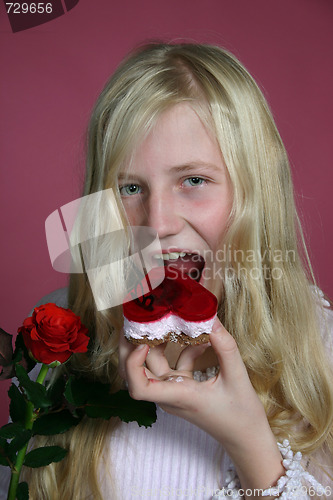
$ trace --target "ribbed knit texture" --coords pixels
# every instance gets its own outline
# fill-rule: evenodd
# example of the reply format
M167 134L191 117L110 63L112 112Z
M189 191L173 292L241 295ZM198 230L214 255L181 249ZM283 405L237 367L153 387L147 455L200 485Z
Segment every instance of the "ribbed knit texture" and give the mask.
M103 491L107 500L115 500L115 495L110 484L116 482L117 500L148 499L158 500L167 498L172 499L187 499L208 500L222 484L223 472L227 466L221 445L209 435L194 425L178 417L168 414L157 406L157 420L151 428L139 427L137 423L122 423L113 433L108 454L111 461L110 467L112 479L105 477Z

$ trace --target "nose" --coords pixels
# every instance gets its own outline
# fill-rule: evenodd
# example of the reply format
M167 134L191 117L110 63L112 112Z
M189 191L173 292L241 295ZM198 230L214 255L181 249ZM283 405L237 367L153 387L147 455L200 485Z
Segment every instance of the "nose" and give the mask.
M181 231L184 226L185 221L182 215L182 208L172 192L162 192L164 193L158 192L151 192L147 201L146 208L146 215L147 225L155 229L158 234L160 239L177 234Z

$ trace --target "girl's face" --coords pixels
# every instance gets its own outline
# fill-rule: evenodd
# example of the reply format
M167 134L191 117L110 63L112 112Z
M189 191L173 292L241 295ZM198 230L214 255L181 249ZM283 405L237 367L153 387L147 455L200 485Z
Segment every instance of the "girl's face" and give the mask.
M217 264L215 256L222 243L232 205L232 191L229 177L216 141L206 129L196 113L188 104L182 103L174 106L163 113L150 133L137 149L128 172L124 170L119 177L120 193L130 224L134 226L149 226L157 231L161 245L164 264L180 268L209 289L214 290L213 281L219 280Z

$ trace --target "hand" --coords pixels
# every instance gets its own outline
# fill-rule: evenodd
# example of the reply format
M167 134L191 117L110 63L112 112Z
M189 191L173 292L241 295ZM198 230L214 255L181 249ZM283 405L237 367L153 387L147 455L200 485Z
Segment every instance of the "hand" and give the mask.
M165 410L186 419L204 429L225 445L233 436L248 427L252 418L254 423L266 418L263 408L253 388L235 342L217 319L210 340L217 357L220 367L220 371L216 377L204 382L193 381L193 369L195 360L204 353L209 344L188 347L181 353L174 369L171 369L164 354L165 344L150 349L145 345L135 347L123 338L120 344L120 371L127 380L129 390L133 398L157 402Z
M120 372L127 380L129 392L134 399L153 401L166 411L190 421L210 434L222 444L235 464L243 488L266 488L274 484L284 472L281 462L281 457L263 407L251 383L235 341L217 319L214 324L210 342L216 354L219 365L219 373L208 381L200 382L193 380L193 368L195 360L204 352L208 345L190 346L181 353L174 369L171 369L164 354L165 344L149 349L148 345L133 346L123 338L120 344Z

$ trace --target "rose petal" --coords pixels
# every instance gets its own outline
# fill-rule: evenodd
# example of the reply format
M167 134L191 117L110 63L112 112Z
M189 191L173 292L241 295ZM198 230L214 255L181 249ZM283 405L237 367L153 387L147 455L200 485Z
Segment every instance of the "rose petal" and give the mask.
M75 352L86 352L89 341L88 332L87 328L82 325L80 318L68 309L61 308L51 303L40 306L34 309L32 316L24 321L22 326L19 330L22 334L27 347L38 361L49 364L55 361L64 362Z

